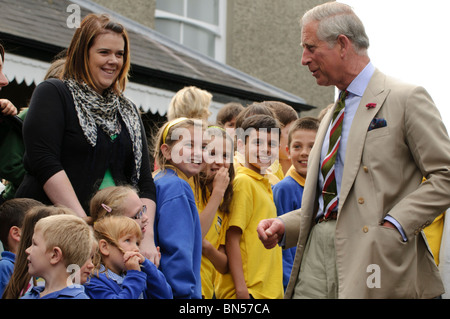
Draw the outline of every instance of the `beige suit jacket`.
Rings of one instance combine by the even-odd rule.
[[[338,289],[339,298],[433,298],[444,292],[439,273],[421,230],[450,206],[450,140],[437,110],[429,95],[423,88],[402,83],[375,70],[354,117],[347,144],[335,236],[336,260],[339,284]],[[310,154],[308,171],[301,209],[291,212],[280,217],[286,225],[286,248],[298,246],[290,280],[285,297],[292,297],[306,243],[318,209],[318,179],[321,149],[331,118],[332,110],[324,118],[318,131],[315,144]],[[408,240],[404,242],[398,231],[380,225],[387,214],[396,219],[404,229]],[[368,126],[374,118],[384,118],[388,126],[368,131]],[[375,108],[366,108],[368,103],[376,103]],[[421,184],[423,175],[428,179]]]

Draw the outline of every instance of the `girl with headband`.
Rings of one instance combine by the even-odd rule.
[[[156,187],[157,206],[154,225],[155,229],[155,244],[160,247],[161,258],[160,267],[172,289],[174,298],[188,298],[201,299],[201,291],[200,267],[202,252],[202,235],[198,211],[193,189],[197,189],[195,181],[203,167],[203,142],[202,137],[204,130],[203,121],[185,118],[179,118],[169,122],[161,128],[156,138],[154,158],[160,170],[154,178]]]

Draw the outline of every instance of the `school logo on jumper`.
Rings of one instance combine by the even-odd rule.
[[[222,226],[222,218],[219,216],[217,216],[217,222],[215,224],[215,229],[218,235],[219,233],[220,235],[220,230]]]

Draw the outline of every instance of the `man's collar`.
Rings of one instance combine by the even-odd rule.
[[[375,70],[375,68],[371,62],[369,62],[366,66],[357,76],[350,84],[347,89],[348,92],[354,95],[356,95],[362,97],[363,94],[368,85],[371,78]]]

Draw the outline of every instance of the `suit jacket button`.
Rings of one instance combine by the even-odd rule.
[[[362,229],[364,233],[367,233],[369,230],[370,229],[366,226],[365,225]]]
[[[369,173],[367,172],[369,171],[367,166],[363,166],[363,169],[365,173]]]
[[[360,204],[364,204],[364,198],[360,197],[358,200],[359,205]]]

